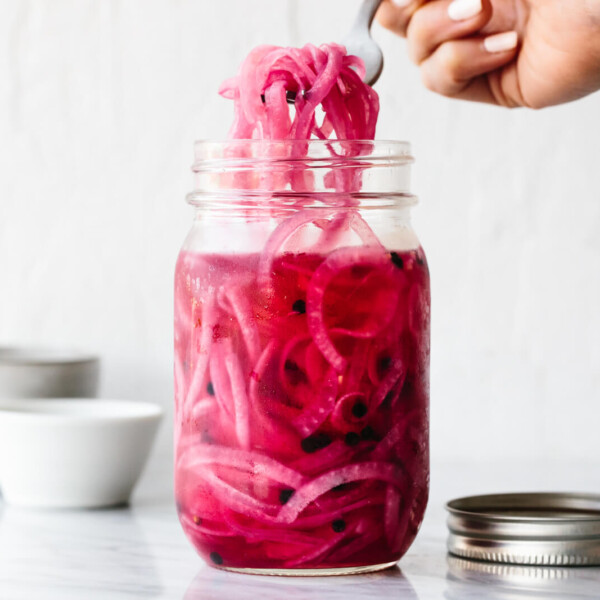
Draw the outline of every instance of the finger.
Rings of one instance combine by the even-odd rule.
[[[435,0],[425,4],[415,12],[410,21],[407,30],[408,47],[409,57],[418,65],[435,51],[439,45],[450,40],[462,38],[475,33],[486,25],[492,16],[492,8],[490,0]]]
[[[491,90],[489,82],[491,78],[477,79],[482,75],[491,73],[507,65],[513,60],[517,53],[518,37],[516,32],[511,31],[484,37],[448,41],[442,44],[434,51],[432,55],[421,63],[421,73],[424,84],[427,88],[444,96],[503,104],[503,99],[498,97],[497,90]],[[480,82],[485,80],[486,84]]]
[[[384,0],[381,5],[377,13],[377,18],[380,24],[384,27],[403,37],[406,37],[407,27],[413,15],[418,8],[428,0]]]
[[[491,72],[479,76],[475,78],[460,92],[452,96],[455,99],[465,100],[477,102],[488,103],[510,108],[529,106],[522,95],[520,88],[516,61],[512,61],[507,65]]]

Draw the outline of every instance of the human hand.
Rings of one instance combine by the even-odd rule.
[[[430,89],[448,97],[491,103],[508,107],[540,108],[574,100],[600,89],[600,0],[384,0],[377,16],[382,25],[407,38],[409,57],[420,67],[424,84]]]

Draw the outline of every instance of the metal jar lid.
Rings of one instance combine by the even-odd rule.
[[[447,503],[449,535],[448,549],[451,554],[464,558],[509,564],[567,566],[600,565],[600,494],[524,493],[475,496],[456,499]]]

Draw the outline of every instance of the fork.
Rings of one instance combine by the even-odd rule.
[[[383,68],[383,54],[379,46],[371,37],[370,28],[382,0],[363,0],[357,16],[349,33],[342,42],[349,54],[356,55],[363,59],[366,71],[364,82],[372,86],[378,80]]]

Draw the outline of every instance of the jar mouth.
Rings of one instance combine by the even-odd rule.
[[[244,139],[219,141],[202,140],[195,142],[193,170],[195,177],[195,190],[186,197],[189,203],[196,206],[204,206],[207,199],[219,199],[244,198],[255,201],[259,198],[284,198],[293,202],[294,198],[310,196],[316,205],[344,205],[344,198],[353,198],[350,204],[373,203],[382,197],[401,205],[415,204],[416,200],[410,193],[410,166],[414,161],[409,142],[388,140],[350,140],[338,139],[316,140],[269,140]]]
[[[414,162],[410,142],[391,140],[348,140],[344,139],[278,140],[235,139],[231,140],[197,140],[194,144],[194,162],[191,169],[195,172],[218,161],[229,162],[245,160],[249,162],[298,161],[331,161],[333,157],[356,158],[367,157],[371,161],[397,161],[404,164]]]

